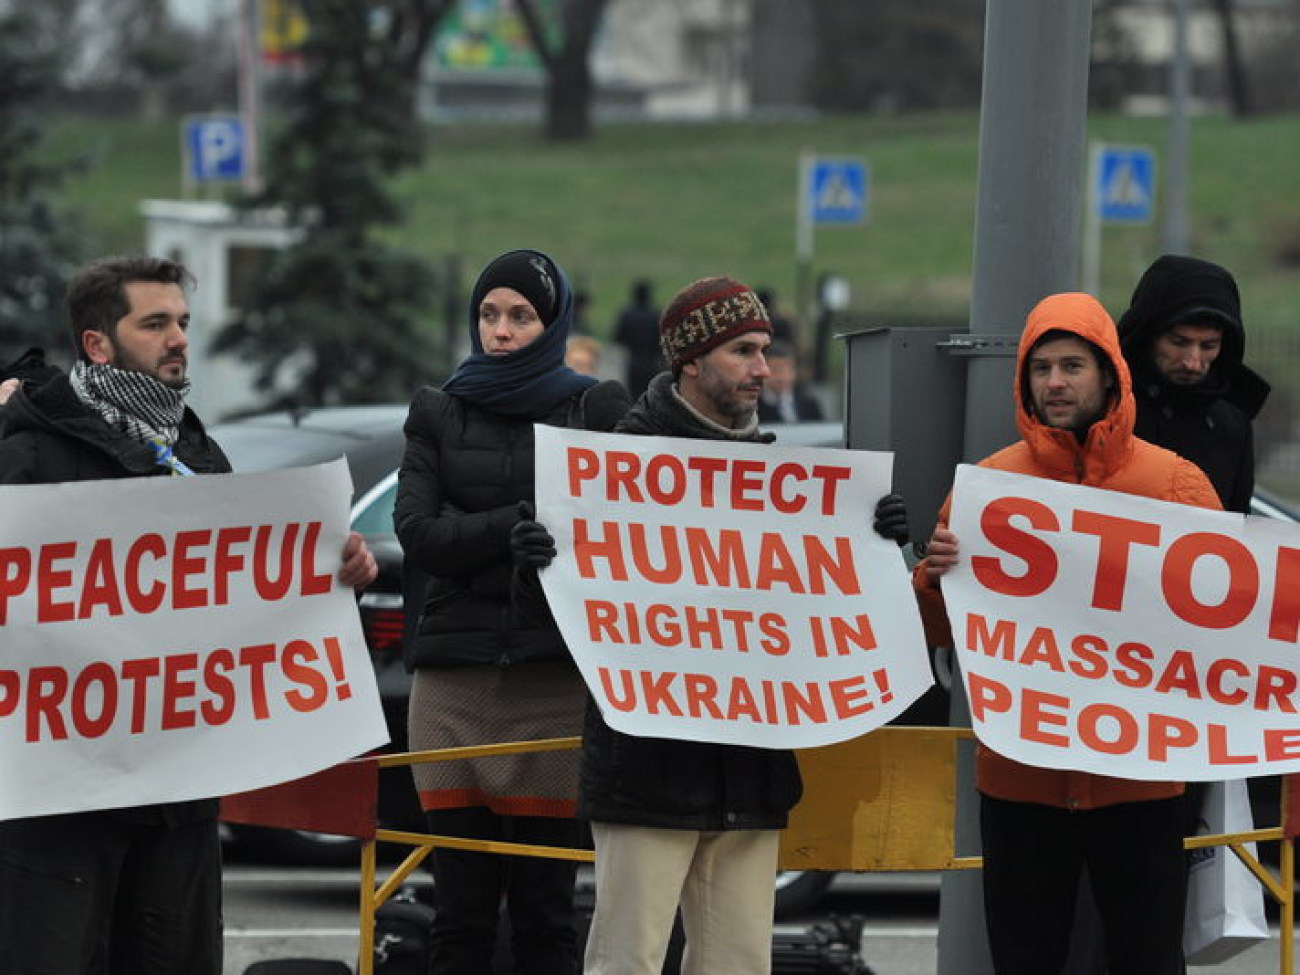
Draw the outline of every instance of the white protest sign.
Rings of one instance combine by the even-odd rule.
[[[342,460],[326,465],[258,474],[147,478],[0,487],[0,819],[197,798],[250,790],[310,774],[387,742],[387,733],[352,591],[336,581],[347,530],[350,477]]]
[[[995,751],[1028,764],[1144,780],[1210,780],[1300,771],[1300,656],[1295,645],[1300,618],[1300,526],[963,465],[957,471],[950,526],[960,542],[960,563],[943,577],[942,586],[977,736]]]
[[[898,715],[933,683],[918,612],[900,549],[871,530],[876,500],[888,492],[891,454],[657,437],[623,436],[536,426],[538,518],[555,536],[559,555],[541,575],[550,608],[609,726],[630,734],[777,748],[819,746],[862,735]]]

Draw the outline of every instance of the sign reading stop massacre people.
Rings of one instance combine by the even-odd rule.
[[[1206,780],[1300,771],[1300,659],[1296,644],[1300,615],[1300,526],[962,465],[955,480],[951,524],[961,546],[961,563],[943,577],[942,585],[977,736],[1000,754],[1034,765],[1148,780]]]
[[[330,464],[261,474],[150,478],[0,487],[0,819],[187,799],[250,790],[309,774],[382,744],[388,738],[352,592],[337,582],[352,484],[342,460]]]
[[[892,455],[855,451],[591,433],[536,426],[538,516],[556,538],[559,557],[541,574],[548,602],[592,694],[611,727],[630,734],[770,747],[809,747],[856,737],[894,718],[932,684],[918,613],[900,548],[872,531],[875,502],[888,491]]]

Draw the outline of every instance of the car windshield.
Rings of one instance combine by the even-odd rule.
[[[344,456],[353,439],[327,430],[317,431],[283,426],[275,427],[233,423],[220,426],[212,431],[214,436],[240,472],[250,472],[311,465]]]
[[[393,513],[397,488],[397,482],[395,474],[384,479],[368,494],[358,502],[354,509],[352,520],[352,529],[365,534],[390,534],[394,533],[393,522]]]

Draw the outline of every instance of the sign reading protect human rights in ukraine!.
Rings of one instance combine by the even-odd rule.
[[[351,486],[345,462],[257,474],[0,486],[0,819],[172,801],[242,792],[305,776],[384,744],[388,737],[352,591],[338,582]]]
[[[895,718],[933,683],[909,576],[899,546],[876,535],[871,526],[877,499],[889,491],[891,454],[595,433],[536,425],[538,518],[554,535],[559,555],[541,575],[548,602],[589,688],[611,728],[631,734],[777,748],[818,746],[856,737]]]
[[[977,736],[995,751],[1024,763],[1143,780],[1216,780],[1300,771],[1300,526],[962,465],[954,484],[951,526],[961,545],[961,562],[943,577],[944,595]]]

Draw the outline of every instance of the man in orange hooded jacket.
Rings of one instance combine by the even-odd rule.
[[[979,791],[986,922],[993,963],[998,975],[1053,975],[1064,970],[1080,876],[1086,866],[1105,933],[1107,963],[1110,975],[1177,975],[1184,970],[1181,943],[1186,887],[1183,839],[1182,783],[1133,781],[1083,772],[1033,767],[1008,759],[981,745],[976,759],[976,785]],[[981,461],[980,466],[1214,509],[1221,507],[1212,485],[1194,464],[1133,435],[1136,411],[1128,368],[1120,351],[1115,325],[1100,303],[1086,294],[1049,295],[1030,312],[1020,340],[1014,389],[1017,425],[1023,439]],[[941,576],[959,560],[959,541],[947,525],[951,498],[945,505],[914,580],[930,646],[954,646],[940,587]]]

